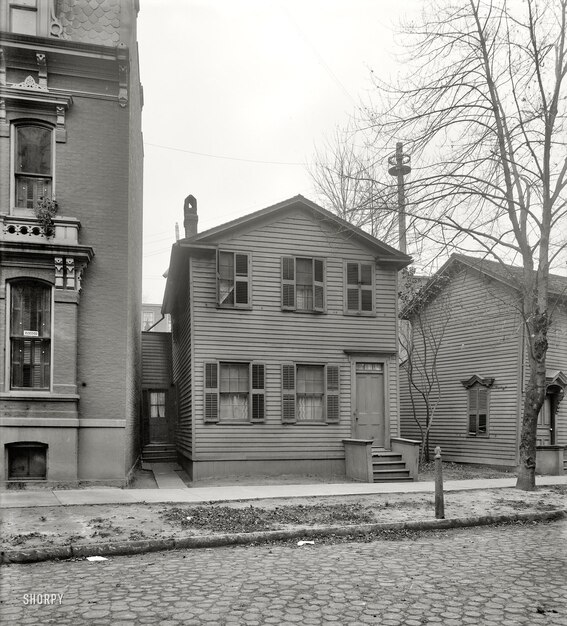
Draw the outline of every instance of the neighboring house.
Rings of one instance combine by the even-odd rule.
[[[345,474],[345,439],[358,437],[388,450],[392,438],[398,436],[397,271],[411,262],[410,258],[300,196],[295,197],[197,235],[196,200],[190,195],[185,202],[185,238],[173,245],[163,308],[172,317],[173,373],[178,405],[177,446],[181,463],[194,480],[208,476],[263,473]]]
[[[156,304],[142,303],[142,316],[141,331],[163,332],[171,332],[171,323],[169,315],[162,315],[161,310],[161,304]]]
[[[517,287],[522,279],[522,269],[464,255],[453,255],[423,289],[423,308],[406,309],[405,315],[417,329],[416,316],[428,314],[429,319],[440,321],[436,332],[444,325],[444,335],[436,358],[440,393],[433,392],[432,401],[436,406],[430,433],[430,447],[440,446],[445,460],[515,467],[519,461],[519,439],[525,389],[529,374],[526,352],[525,328],[520,313],[520,296]],[[550,275],[550,312],[553,320],[548,334],[547,369],[547,396],[537,425],[538,465],[548,453],[557,458],[556,469],[562,471],[562,446],[567,446],[567,401],[562,401],[567,383],[567,277]],[[408,362],[401,366],[401,428],[403,437],[419,438],[419,431],[414,418],[414,412],[424,424],[425,406],[418,393],[411,394],[407,376]],[[422,357],[424,342],[417,336],[414,346],[418,357]]]
[[[0,480],[10,483],[32,481],[75,484],[80,481],[124,484],[139,455],[141,251],[142,247],[142,170],[141,103],[136,36],[137,1],[133,0],[36,0],[0,3],[0,331],[5,345],[0,363]],[[38,201],[48,213],[38,214]]]

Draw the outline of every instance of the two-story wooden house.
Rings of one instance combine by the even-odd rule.
[[[426,388],[426,374],[432,380],[436,374],[439,383],[431,387],[430,405],[435,407],[430,430],[430,447],[441,446],[444,460],[514,467],[519,463],[519,440],[525,390],[529,375],[526,329],[521,313],[521,294],[522,268],[455,253],[423,288],[423,292],[404,313],[413,324],[414,334],[415,385],[409,384],[409,362],[400,367],[401,427],[403,436],[421,439],[418,423],[426,427],[426,408],[421,390]],[[549,275],[549,311],[552,322],[548,332],[548,348],[546,357],[547,383],[546,399],[538,421],[536,470],[545,473],[563,473],[563,449],[567,447],[567,403],[564,398],[567,381],[567,277]],[[425,362],[424,351],[430,349],[428,372],[422,370],[419,365]],[[424,332],[434,340],[421,338]],[[418,323],[420,315],[424,323]]]
[[[369,442],[388,451],[392,438],[399,436],[397,314],[397,271],[409,264],[412,259],[300,196],[295,197],[197,235],[196,200],[190,195],[185,204],[186,237],[173,245],[162,312],[172,315],[173,371],[178,410],[177,445],[181,463],[194,480],[210,476],[295,473],[326,475],[345,475],[345,439]]]

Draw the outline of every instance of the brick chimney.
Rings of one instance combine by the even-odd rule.
[[[192,195],[188,195],[184,202],[184,220],[185,238],[189,238],[194,237],[197,233],[198,216],[197,213],[197,199]]]

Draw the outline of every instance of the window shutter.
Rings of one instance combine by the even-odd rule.
[[[358,270],[359,268],[358,263],[347,263],[347,311],[359,311],[359,306]]]
[[[321,259],[313,259],[313,276],[314,298],[314,310],[321,312],[325,311],[325,302],[324,279],[324,261]]]
[[[287,310],[295,310],[295,259],[292,257],[282,257],[282,309]]]
[[[360,264],[360,294],[361,298],[360,309],[363,312],[373,312],[373,295],[372,266],[368,264]]]
[[[340,420],[339,397],[339,366],[335,365],[328,365],[326,373],[326,406],[327,410],[326,415],[326,421],[329,423],[338,423]]]
[[[205,396],[204,419],[205,423],[215,423],[219,421],[219,400],[218,377],[218,364],[214,362],[209,363],[205,363]]]
[[[488,404],[488,390],[484,388],[478,388],[478,419],[477,430],[478,434],[483,435],[487,435],[487,426]]]
[[[265,419],[265,364],[252,364],[252,373],[251,377],[252,383],[252,390],[251,394],[252,398],[252,407],[251,422],[263,422]]]
[[[234,263],[235,269],[235,304],[246,306],[249,304],[249,254],[235,254],[235,259]]]
[[[477,431],[477,394],[478,390],[476,386],[469,390],[469,418],[468,431],[469,435],[476,435]]]
[[[295,388],[295,365],[282,365],[282,423],[294,423],[296,420],[296,409],[295,405],[296,401]]]

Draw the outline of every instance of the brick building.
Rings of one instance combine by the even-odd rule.
[[[0,361],[0,481],[92,482],[123,484],[138,458],[139,439],[142,213],[141,93],[136,40],[137,0],[5,0],[0,6],[0,331],[4,347]]]

